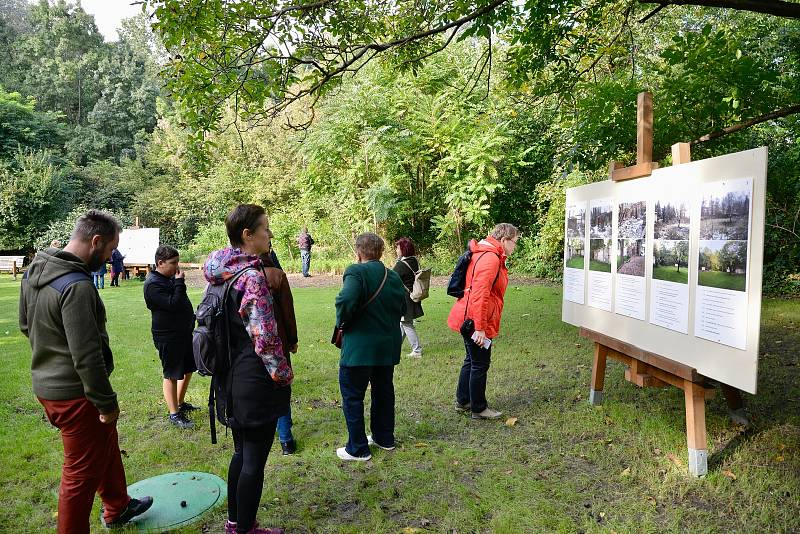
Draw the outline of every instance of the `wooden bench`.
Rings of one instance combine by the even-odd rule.
[[[22,267],[26,256],[0,256],[0,272],[7,272],[11,273],[16,280],[18,272],[22,272]]]

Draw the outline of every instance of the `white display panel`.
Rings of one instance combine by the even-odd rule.
[[[655,170],[652,176],[623,182],[604,181],[567,190],[567,206],[587,202],[589,206],[589,244],[586,305],[563,300],[562,319],[566,322],[602,333],[694,368],[701,374],[751,393],[756,393],[763,255],[767,157],[766,147]],[[624,210],[620,227],[620,206],[635,201],[647,201],[643,253],[631,240],[639,239],[636,211]],[[609,208],[613,211],[612,234],[605,238],[605,225],[592,225],[593,207]],[[642,254],[645,261],[645,276],[640,276],[639,260],[621,273],[617,264]],[[610,260],[611,273],[602,272],[607,268],[594,258]],[[639,280],[640,287],[631,287],[631,277]],[[626,299],[622,310],[619,305],[622,296]],[[635,298],[640,290],[643,298]]]
[[[124,255],[124,265],[139,264],[154,264],[155,260],[155,253],[159,245],[160,233],[159,228],[143,228],[141,229],[125,229],[120,234],[118,250]]]
[[[566,209],[565,226],[565,251],[563,276],[564,298],[578,304],[585,304],[585,284],[586,254],[587,250],[586,243],[586,201],[574,204],[568,205]]]

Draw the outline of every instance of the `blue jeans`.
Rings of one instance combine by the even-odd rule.
[[[287,415],[280,417],[277,421],[277,430],[279,437],[279,441],[282,443],[288,443],[294,439],[291,431],[293,424],[291,414],[291,407],[289,407],[289,412]]]
[[[301,248],[300,253],[301,254],[302,272],[303,276],[305,277],[309,276],[310,264],[311,258],[311,254],[310,250],[302,250]]]
[[[352,456],[366,456],[370,454],[364,423],[364,400],[367,387],[371,382],[371,398],[370,427],[374,441],[386,447],[395,446],[394,430],[395,422],[395,398],[393,382],[394,365],[387,366],[358,366],[350,367],[340,366],[339,380],[342,397],[342,406],[349,436],[345,449]]]
[[[487,408],[486,392],[487,374],[490,366],[491,348],[487,349],[477,345],[467,336],[463,336],[465,345],[466,356],[459,375],[456,397],[458,403],[464,405],[470,403],[472,413],[479,413]]]
[[[104,288],[104,275],[95,275],[97,274],[93,275],[93,281],[96,288],[101,289],[99,288]]]

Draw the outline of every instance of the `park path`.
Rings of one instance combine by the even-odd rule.
[[[624,264],[618,269],[618,273],[622,274],[640,276],[644,276],[645,272],[645,261],[644,257],[636,256]]]
[[[342,274],[316,274],[305,279],[300,273],[286,273],[291,288],[318,287],[340,287],[342,283]],[[551,285],[545,280],[531,276],[523,275],[510,275],[509,284],[520,285]],[[201,273],[200,269],[185,270],[187,283],[188,287],[200,288],[204,288],[206,283]],[[431,285],[435,287],[446,287],[449,281],[449,276],[434,276],[431,280]]]

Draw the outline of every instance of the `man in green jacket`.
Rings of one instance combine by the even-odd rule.
[[[402,340],[399,321],[405,310],[405,288],[397,272],[387,269],[380,260],[384,249],[384,241],[373,232],[359,235],[356,241],[358,263],[347,267],[343,277],[343,286],[335,302],[338,325],[343,327],[343,336],[339,378],[343,410],[349,434],[347,445],[337,449],[337,456],[343,460],[367,461],[371,458],[370,443],[386,450],[394,449],[395,400],[393,382],[393,367],[399,363]],[[370,425],[373,435],[366,436],[364,424],[364,396],[370,383],[372,400]]]
[[[116,395],[108,378],[114,366],[107,333],[105,308],[90,275],[107,261],[119,242],[120,224],[112,215],[92,209],[77,220],[71,239],[63,250],[50,248],[38,253],[26,272],[22,282],[19,310],[20,329],[29,339],[32,349],[31,369],[33,390],[52,424],[60,429],[64,450],[64,460],[59,494],[57,528],[59,533],[90,533],[89,520],[95,492],[99,493],[103,503],[103,523],[108,526],[121,526],[152,506],[152,498],[133,499],[127,493],[125,474],[119,449],[116,422],[120,412]]]

